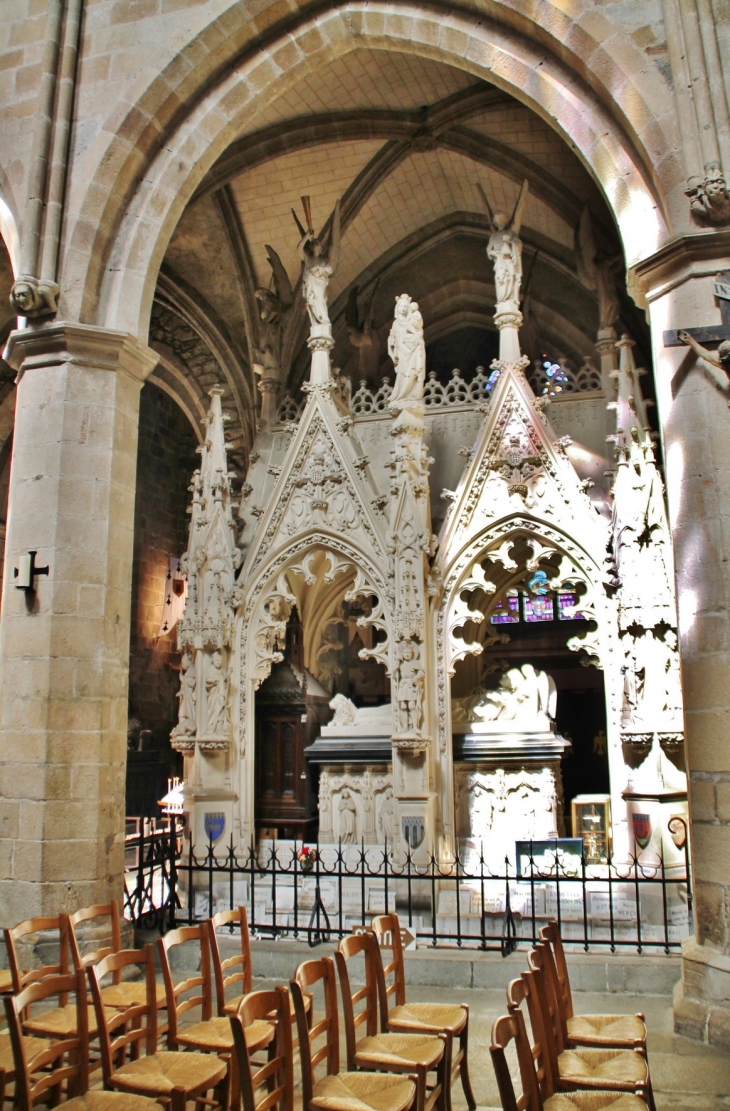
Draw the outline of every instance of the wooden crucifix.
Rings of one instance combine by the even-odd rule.
[[[730,270],[718,274],[714,283],[713,291],[721,312],[721,323],[717,325],[664,331],[663,338],[665,347],[688,346],[694,351],[695,355],[721,370],[730,378]],[[719,345],[716,352],[708,350],[703,344]]]

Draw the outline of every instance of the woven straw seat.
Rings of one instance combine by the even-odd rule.
[[[32,1034],[57,1038],[67,1037],[76,1031],[76,1008],[74,1004],[68,1004],[30,1018],[24,1022],[24,1028]],[[88,1033],[91,1038],[97,1033],[97,1024],[95,1012],[92,1005],[88,1005]],[[105,1007],[105,1014],[109,1017],[117,1013],[115,1008]]]
[[[585,1091],[570,1093],[558,1093],[543,1102],[543,1111],[586,1111],[601,1111],[605,1108],[611,1108],[611,1111],[647,1111],[647,1106],[644,1100],[637,1096],[629,1093],[617,1093],[601,1091]]]
[[[390,1008],[388,1015],[389,1026],[397,1030],[400,1026],[414,1032],[414,1027],[422,1027],[424,1032],[434,1033],[443,1032],[458,1034],[467,1022],[469,1013],[460,1005],[429,1003],[412,1003]]]
[[[7,1074],[14,1073],[13,1053],[10,1035],[6,1033],[0,1033],[0,1069]],[[46,1039],[40,1039],[32,1037],[23,1037],[22,1041],[26,1059],[30,1060],[46,1050],[50,1045],[50,1041]]]
[[[594,1045],[624,1043],[645,1043],[647,1034],[645,1022],[635,1015],[594,1015],[582,1014],[567,1019],[567,1034],[569,1040],[582,1045]]]
[[[361,1072],[325,1076],[316,1082],[310,1104],[325,1111],[403,1111],[412,1104],[414,1096],[414,1086],[411,1080],[394,1075],[381,1075]]]
[[[170,1093],[177,1087],[187,1090],[206,1090],[219,1084],[226,1076],[227,1064],[216,1057],[208,1054],[162,1051],[127,1063],[111,1074],[111,1082],[115,1088],[140,1094],[150,1093],[158,1096]]]
[[[119,1111],[157,1111],[160,1105],[147,1097],[135,1095],[130,1093],[111,1092],[97,1090],[64,1102],[64,1111]]]
[[[558,1077],[561,1082],[577,1083],[581,1086],[605,1087],[607,1082],[612,1085],[625,1084],[631,1088],[648,1083],[649,1075],[648,1066],[645,1058],[630,1050],[586,1049],[569,1049],[558,1055]]]
[[[109,985],[101,990],[102,1000],[105,1006],[118,1010],[134,1006],[143,1005],[146,999],[146,985],[142,980]],[[166,1005],[166,997],[164,985],[160,985],[157,989],[156,996],[157,1009],[163,1009]]]
[[[386,1068],[407,1063],[429,1069],[435,1068],[443,1056],[444,1043],[436,1040],[430,1035],[388,1033],[362,1038],[356,1043],[355,1060],[357,1065],[364,1068],[371,1067]]]
[[[210,1020],[182,1027],[178,1030],[177,1039],[178,1044],[192,1048],[205,1047],[205,1052],[228,1053],[233,1051],[234,1041],[230,1019],[217,1017]],[[257,1021],[244,1029],[247,1048],[252,1053],[270,1044],[274,1034],[272,1025],[264,1021]]]

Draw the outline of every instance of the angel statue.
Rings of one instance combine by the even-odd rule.
[[[491,227],[491,232],[487,248],[487,254],[494,264],[497,306],[507,303],[514,307],[512,311],[519,311],[520,297],[520,288],[522,277],[522,242],[519,235],[530,184],[525,180],[522,186],[511,218],[500,212],[494,214],[481,184],[477,184]]]
[[[349,343],[358,351],[358,378],[372,381],[376,373],[379,361],[379,341],[378,334],[374,327],[373,307],[378,285],[377,281],[374,285],[367,304],[363,308],[363,316],[361,322],[358,307],[359,286],[354,286],[350,291],[345,311],[345,319]]]
[[[340,200],[336,202],[332,217],[331,229],[328,244],[323,241],[322,233],[317,237],[313,231],[309,196],[303,196],[302,200],[307,226],[306,231],[292,208],[292,213],[301,234],[298,250],[303,266],[302,288],[311,326],[323,325],[330,326],[326,293],[329,281],[337,269],[340,251]]]
[[[259,287],[255,292],[255,297],[259,304],[259,316],[258,343],[254,352],[256,362],[261,369],[262,377],[279,377],[281,370],[282,339],[285,317],[293,303],[293,291],[288,275],[277,252],[270,245],[266,245],[267,258],[271,267],[274,289]]]
[[[592,219],[589,206],[585,204],[576,231],[576,257],[579,277],[586,286],[597,294],[599,307],[599,330],[616,329],[619,320],[620,308],[618,284],[618,272],[624,263],[621,254],[608,255],[599,250],[596,244]]]
[[[400,410],[407,407],[410,402],[422,400],[425,375],[425,344],[423,319],[416,302],[412,301],[409,295],[403,294],[396,298],[395,316],[388,340],[388,352],[394,364],[396,375],[395,385],[389,399],[388,404],[391,409]]]

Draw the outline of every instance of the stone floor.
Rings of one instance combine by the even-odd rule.
[[[671,997],[606,993],[573,992],[575,1013],[645,1013],[649,1032],[648,1047],[651,1072],[658,1111],[730,1111],[730,1056],[710,1047],[699,1045],[672,1033]],[[504,990],[456,989],[408,986],[408,1001],[465,1002],[470,1006],[470,1072],[474,1091],[480,1110],[501,1107],[488,1050],[493,1020],[506,1011]],[[466,1104],[459,1084],[453,1088],[453,1111],[466,1111]],[[269,986],[273,981],[255,980],[254,988]]]

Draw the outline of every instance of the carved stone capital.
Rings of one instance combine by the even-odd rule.
[[[497,305],[494,317],[494,322],[498,329],[509,328],[519,329],[523,322],[523,316],[516,304],[517,303],[504,302]]]
[[[312,351],[331,351],[334,346],[334,341],[331,337],[323,336],[310,336],[307,342],[308,348]]]
[[[5,359],[18,373],[18,382],[26,371],[55,365],[70,364],[94,370],[123,371],[142,384],[157,364],[159,355],[129,334],[72,322],[56,322],[12,332],[8,340]]]

